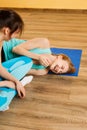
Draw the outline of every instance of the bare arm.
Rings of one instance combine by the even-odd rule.
[[[50,47],[49,42],[46,38],[37,38],[35,39],[29,40],[25,42],[14,47],[12,51],[13,52],[20,55],[24,55],[29,57],[33,59],[39,60],[39,56],[41,56],[39,54],[35,54],[31,52],[28,51],[36,48],[49,48]]]
[[[40,63],[41,64],[47,67],[48,65],[49,67],[50,62],[51,62],[49,58],[45,55],[37,54],[30,52],[29,50],[36,48],[50,48],[49,41],[48,40],[43,38],[41,39],[42,38],[38,38],[36,39],[32,39],[34,40],[27,41],[14,47],[12,51],[13,52],[20,55],[24,55],[31,58],[35,60],[38,60]]]
[[[46,75],[48,73],[48,69],[41,69],[37,70],[35,69],[31,69],[28,74],[37,75]]]
[[[3,78],[13,82],[16,84],[18,82],[19,82],[16,78],[11,75],[0,63],[0,76],[3,77]]]
[[[15,83],[11,81],[5,80],[4,81],[0,81],[0,87],[6,87],[16,89],[20,98],[24,98],[25,96],[25,88],[23,87],[16,87]]]
[[[15,84],[11,81],[3,80],[5,81],[0,81],[0,87],[4,86],[7,87],[15,89]]]
[[[17,80],[18,79],[16,79],[3,67],[1,63],[1,51],[2,47],[0,47],[0,76],[6,79],[14,82],[15,84]]]
[[[50,44],[48,39],[46,38],[34,38],[36,39],[28,40],[26,41],[21,44],[17,45],[17,47],[21,47],[27,49],[25,50],[29,50],[37,48],[50,48]]]
[[[20,46],[15,46],[17,47],[14,47],[12,51],[17,54],[26,56],[36,60],[39,60],[39,54],[37,54],[30,52],[26,49],[25,48]]]
[[[18,80],[13,76],[2,66],[1,61],[1,46],[0,48],[0,76],[4,78],[5,79],[7,80],[3,81],[0,81],[0,86],[6,86],[10,88],[15,88],[18,92],[18,94],[21,98],[25,96],[25,90],[24,90],[22,85],[20,81]],[[12,85],[12,86],[11,87],[11,85]]]
[[[0,66],[0,76],[8,80],[3,81],[0,81],[0,87],[5,86],[7,87],[16,89],[20,98],[24,98],[25,96],[25,90],[23,86],[20,81],[19,81],[14,77],[1,65]]]

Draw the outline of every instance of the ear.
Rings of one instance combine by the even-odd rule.
[[[10,29],[7,27],[5,27],[1,30],[3,30],[4,35],[6,35],[10,34]]]

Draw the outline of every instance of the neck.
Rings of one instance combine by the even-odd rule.
[[[3,38],[2,34],[0,32],[0,46],[2,46],[4,38],[3,40]]]
[[[51,59],[51,64],[55,61],[56,57],[56,55],[51,55],[53,54],[49,55],[50,61]]]

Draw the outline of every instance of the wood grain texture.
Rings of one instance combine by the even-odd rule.
[[[37,9],[39,8],[40,9],[87,9],[87,1],[86,0],[82,1],[84,0],[21,0],[21,3],[20,0],[13,0],[15,1],[10,0],[6,1],[8,0],[2,0],[4,1],[0,1],[0,7],[6,8],[4,7],[15,8],[27,8],[30,9],[28,8]]]
[[[2,111],[0,114],[0,130],[55,130],[87,130],[87,12],[85,11],[72,11],[62,10],[64,11],[56,10],[36,10],[18,9],[20,10],[16,10],[22,17],[25,23],[25,29],[23,34],[21,38],[26,39],[31,39],[37,37],[46,37],[50,40],[51,44],[51,46],[62,48],[71,48],[82,49],[82,55],[80,68],[78,77],[59,76],[53,75],[39,76],[35,76],[31,84],[26,86],[26,98],[22,100],[16,97],[12,102],[8,111],[3,113]]]

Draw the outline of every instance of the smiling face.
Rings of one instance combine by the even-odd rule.
[[[56,60],[51,64],[50,69],[51,71],[57,74],[60,74],[67,73],[69,69],[69,65],[68,61],[63,59],[61,55],[59,56],[57,56]]]

